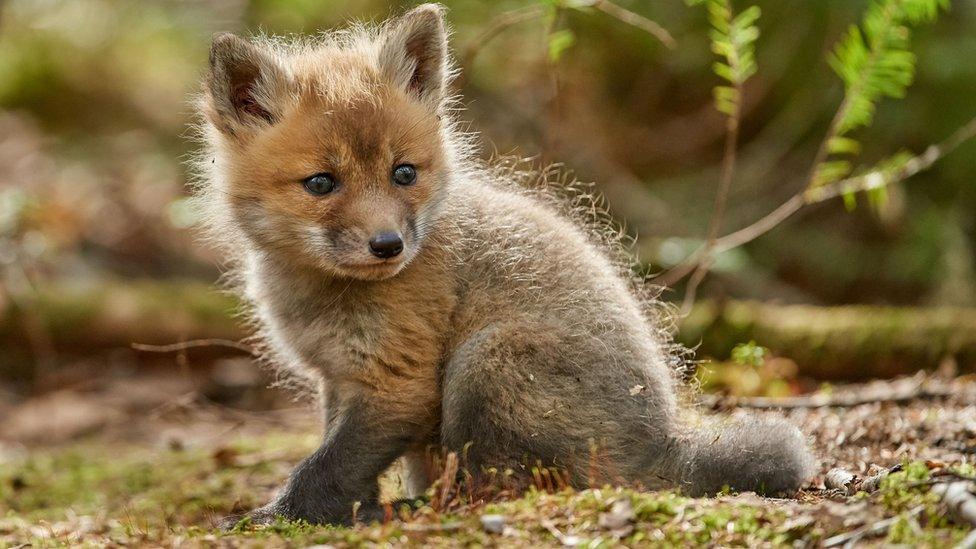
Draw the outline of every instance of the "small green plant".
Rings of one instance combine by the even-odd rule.
[[[949,9],[949,0],[875,0],[869,7],[860,26],[852,24],[828,58],[829,65],[844,83],[845,94],[821,147],[809,185],[814,188],[835,182],[849,175],[853,168],[852,160],[860,151],[860,143],[849,136],[852,132],[871,125],[879,101],[885,97],[902,99],[914,79],[916,58],[910,49],[913,26],[934,21],[942,10]],[[892,171],[892,164],[901,165],[911,156],[901,154],[878,164],[872,171],[886,174]],[[884,185],[869,190],[873,193],[884,193]]]
[[[737,123],[741,108],[742,86],[757,70],[755,58],[755,44],[761,32],[756,24],[761,14],[759,6],[751,6],[739,14],[733,12],[731,0],[688,0],[689,5],[706,5],[711,28],[710,37],[713,52],[723,59],[712,64],[714,72],[728,84],[714,87],[713,92],[717,109],[727,115]]]
[[[735,346],[731,353],[731,359],[736,363],[743,365],[755,367],[762,366],[769,352],[767,348],[759,345],[754,341],[750,341],[747,343],[741,343]]]

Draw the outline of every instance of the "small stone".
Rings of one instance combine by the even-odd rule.
[[[563,546],[568,547],[575,547],[581,544],[583,540],[581,537],[574,535],[564,535],[560,540]]]
[[[600,527],[610,531],[616,538],[624,537],[630,534],[634,530],[633,522],[635,518],[634,512],[631,504],[628,499],[622,499],[615,502],[611,507],[610,511],[605,513],[601,513],[598,520]]]
[[[503,534],[505,527],[505,519],[502,515],[494,514],[488,514],[480,516],[481,523],[484,530],[489,533],[496,534]]]
[[[846,470],[838,468],[833,468],[825,475],[824,484],[827,489],[838,490],[850,495],[855,492],[855,485],[858,480],[856,475]]]

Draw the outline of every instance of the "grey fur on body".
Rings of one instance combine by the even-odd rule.
[[[377,478],[397,457],[405,458],[414,494],[427,486],[420,460],[428,444],[466,453],[472,474],[490,466],[519,468],[537,461],[566,469],[574,486],[587,486],[593,443],[600,449],[598,466],[606,478],[652,488],[677,487],[692,495],[714,493],[724,487],[778,493],[795,490],[812,471],[813,462],[800,431],[785,422],[758,418],[696,426],[695,413],[679,406],[671,349],[653,309],[648,309],[610,247],[548,196],[520,188],[516,171],[486,167],[471,158],[470,139],[455,128],[443,93],[449,69],[442,9],[426,4],[376,30],[358,29],[301,45],[246,41],[226,35],[216,38],[202,104],[206,150],[199,163],[198,199],[209,213],[211,234],[232,260],[270,362],[318,382],[327,426],[322,447],[298,466],[273,502],[251,514],[256,521],[270,520],[276,514],[318,522],[350,522],[354,502],[361,502],[360,519],[379,518]],[[298,165],[313,173],[317,151],[275,149],[277,141],[307,141],[319,116],[333,134],[322,138],[323,148],[339,147],[335,163],[353,165],[336,195],[314,200],[294,193],[275,200],[267,195],[293,191],[259,184]],[[367,263],[365,239],[381,228],[398,230],[405,243],[402,261]],[[416,189],[395,189],[381,176],[399,153],[385,148],[413,151],[422,178]],[[412,149],[398,142],[397,124],[412,131],[426,123],[431,128]],[[408,126],[393,113],[418,112]]]

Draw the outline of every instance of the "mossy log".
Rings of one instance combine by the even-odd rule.
[[[954,360],[960,372],[976,372],[976,309],[942,307],[938,308],[887,307],[859,305],[827,307],[730,301],[723,303],[700,303],[679,326],[679,340],[687,346],[697,347],[697,356],[727,360],[735,345],[752,340],[770,349],[774,355],[793,359],[798,365],[802,374],[825,380],[850,380],[891,377],[936,368],[947,360]]]
[[[950,308],[903,308],[864,306],[825,307],[729,301],[722,304],[701,302],[680,325],[679,341],[690,347],[697,347],[697,357],[727,360],[734,345],[752,340],[771,349],[775,355],[794,359],[803,374],[826,380],[859,379],[907,374],[923,369],[932,369],[951,357],[962,371],[976,372],[976,309]],[[0,378],[32,379],[31,373],[46,345],[57,366],[74,357],[97,356],[115,349],[131,349],[134,343],[163,345],[196,339],[240,340],[245,334],[236,315],[238,301],[208,283],[186,281],[112,281],[89,286],[47,285],[33,295],[7,301],[0,314]],[[228,353],[226,348],[188,350],[202,361],[209,354]]]

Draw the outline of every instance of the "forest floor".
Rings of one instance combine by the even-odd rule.
[[[213,526],[220,517],[264,504],[296,462],[316,446],[320,427],[310,406],[295,403],[259,412],[219,404],[197,386],[182,379],[140,376],[64,389],[13,404],[0,397],[0,547],[95,546],[215,546],[220,547],[404,545],[461,546],[663,546],[707,544],[717,546],[868,546],[900,544],[946,548],[963,541],[972,527],[951,513],[939,492],[954,482],[972,498],[976,437],[976,378],[919,377],[835,387],[788,400],[790,411],[758,410],[770,404],[763,400],[701,397],[713,414],[763,413],[784,415],[811,436],[820,464],[819,474],[791,498],[769,499],[750,493],[695,500],[672,492],[649,492],[607,487],[580,491],[539,489],[490,501],[468,501],[451,491],[432,493],[429,506],[398,510],[388,523],[342,528],[283,522],[261,528],[240,524],[236,531],[223,533]],[[824,486],[826,472],[839,467],[858,477],[845,485],[844,478],[832,489]],[[397,492],[398,478],[393,470],[382,480],[385,494]],[[890,472],[883,481],[864,480],[884,470]]]

